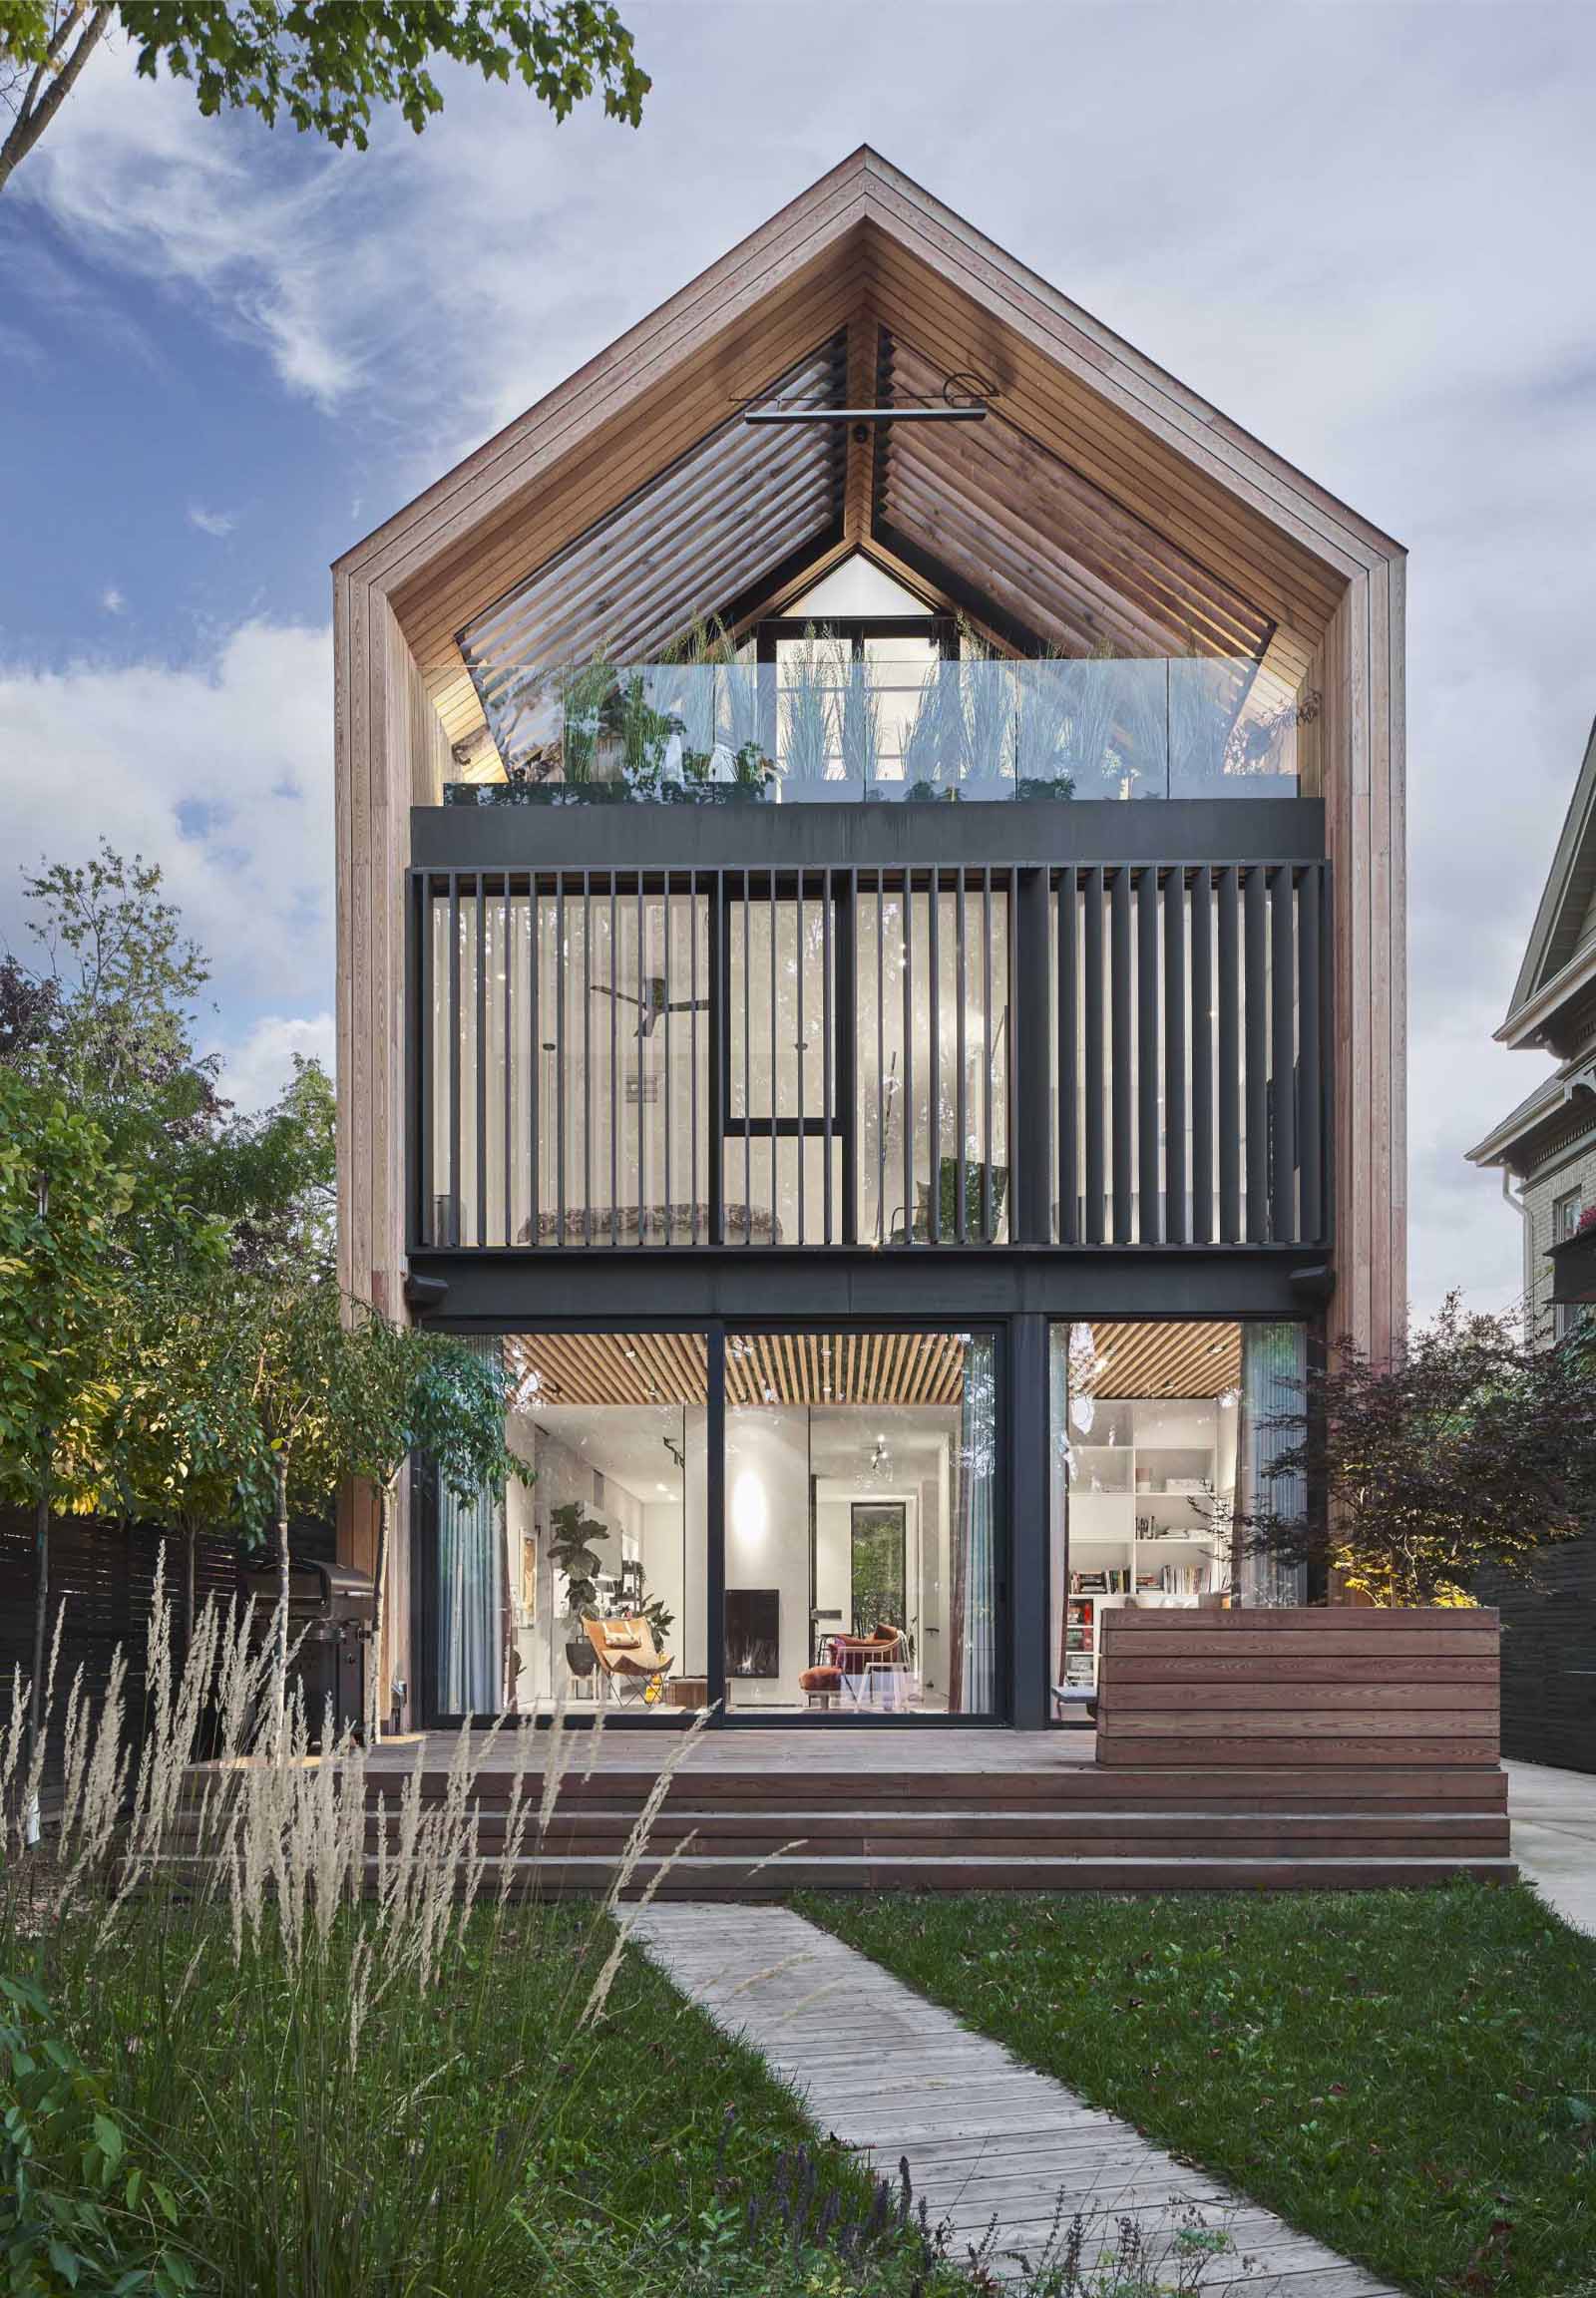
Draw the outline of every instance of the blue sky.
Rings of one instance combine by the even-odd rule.
[[[337,155],[248,120],[200,121],[185,88],[134,82],[125,56],[101,55],[0,204],[0,939],[18,935],[15,863],[84,853],[99,832],[160,860],[215,966],[210,1032],[240,1102],[269,1097],[295,1049],[332,1050],[330,560],[864,139],[1409,548],[1412,1281],[1420,1310],[1452,1283],[1493,1304],[1517,1292],[1517,1221],[1460,1153],[1535,1082],[1543,1065],[1492,1045],[1596,703],[1596,269],[1587,258],[1596,9],[1586,5],[1177,0],[918,0],[918,5],[638,0],[623,9],[655,84],[639,134],[585,116],[557,129],[526,95],[448,77],[444,117],[421,139],[385,120],[366,155]]]

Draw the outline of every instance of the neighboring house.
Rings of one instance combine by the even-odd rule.
[[[1476,1165],[1501,1169],[1504,1194],[1521,1217],[1523,1244],[1523,1298],[1531,1332],[1549,1345],[1596,1305],[1596,729],[1594,724],[1498,1042],[1555,1056],[1559,1066],[1467,1155]],[[1596,1770],[1596,1532],[1542,1559],[1535,1594],[1508,1586],[1492,1593],[1503,1615],[1502,1698],[1503,1745],[1509,1754]]]
[[[729,1719],[1048,1722],[1095,1684],[1102,1614],[1127,1600],[1187,1608],[1232,1586],[1231,1509],[1262,1492],[1312,1336],[1345,1331],[1379,1355],[1405,1309],[1402,550],[867,149],[855,155],[355,548],[336,568],[341,1279],[353,1295],[482,1338],[515,1375],[512,1438],[538,1469],[533,1487],[461,1506],[418,1472],[394,1558],[395,1677],[409,1722],[604,1697],[644,1714],[722,1703]],[[1301,1581],[1243,1562],[1246,1601],[1291,1598]],[[345,1557],[370,1557],[370,1525],[349,1517]]]

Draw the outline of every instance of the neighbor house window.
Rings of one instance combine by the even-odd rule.
[[[1552,1203],[1551,1244],[1558,1245],[1573,1237],[1577,1231],[1582,1212],[1582,1191],[1577,1188],[1559,1195]],[[1589,1312],[1584,1304],[1560,1302],[1553,1306],[1553,1338],[1561,1341]]]

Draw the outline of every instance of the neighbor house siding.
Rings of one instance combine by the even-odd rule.
[[[1596,1206],[1596,1101],[1583,1104],[1591,1113],[1583,1129],[1542,1162],[1521,1192],[1527,1216],[1524,1223],[1524,1293],[1531,1329],[1538,1332],[1544,1320],[1549,1331],[1553,1272],[1547,1255],[1553,1242],[1553,1209],[1568,1192],[1579,1189],[1583,1207]]]

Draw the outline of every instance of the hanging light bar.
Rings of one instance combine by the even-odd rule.
[[[974,422],[984,420],[989,411],[985,404],[922,404],[861,408],[842,408],[778,402],[770,406],[745,408],[743,420],[751,424],[884,424],[890,422]]]

